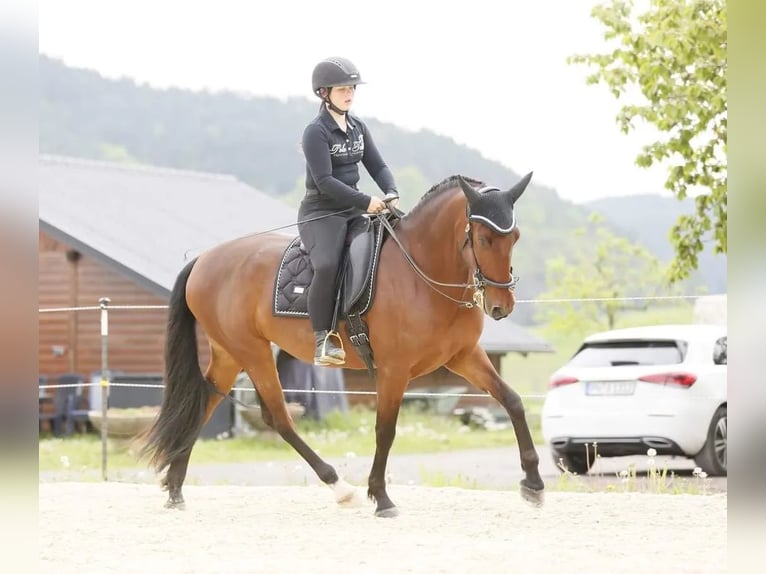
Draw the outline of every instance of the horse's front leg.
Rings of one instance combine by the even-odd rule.
[[[475,386],[486,391],[505,408],[511,419],[519,447],[521,466],[526,475],[521,481],[521,494],[527,500],[535,504],[542,504],[544,484],[539,472],[539,460],[525,415],[524,407],[520,396],[500,376],[495,369],[485,351],[478,346],[460,353],[454,357],[446,364],[447,368],[464,378]]]
[[[387,494],[386,489],[385,472],[389,453],[395,437],[397,420],[404,391],[408,383],[406,375],[393,375],[379,371],[377,381],[376,450],[368,481],[368,496],[376,501],[375,515],[379,517],[394,517],[398,515],[398,510]]]

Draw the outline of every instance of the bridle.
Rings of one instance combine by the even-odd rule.
[[[470,246],[475,266],[472,283],[445,283],[433,279],[421,270],[398,238],[391,224],[385,215],[378,216],[382,224],[400,248],[406,260],[413,269],[434,291],[465,308],[470,309],[476,306],[483,308],[485,295],[484,290],[486,286],[505,288],[513,292],[519,280],[518,276],[513,275],[512,266],[509,270],[510,277],[508,281],[500,282],[487,278],[481,268],[475,250],[471,234],[472,226],[470,208],[466,204],[466,213],[467,221],[465,229],[466,236],[462,247],[463,251],[467,246]],[[468,301],[454,298],[442,291],[437,287],[464,288],[473,288],[472,300]],[[513,227],[507,231],[512,231]]]
[[[473,284],[471,285],[474,290],[473,299],[476,305],[483,308],[484,300],[484,289],[487,285],[500,288],[506,288],[510,291],[514,291],[519,279],[518,276],[513,275],[512,265],[509,270],[510,277],[509,281],[503,282],[498,282],[486,277],[481,269],[474,247],[472,238],[471,229],[472,222],[469,221],[466,225],[466,237],[462,248],[465,249],[466,245],[470,246],[475,265],[475,269],[473,275]]]

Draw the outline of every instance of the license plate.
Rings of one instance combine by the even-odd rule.
[[[636,385],[635,381],[605,381],[603,382],[588,382],[586,385],[586,395],[595,396],[625,396],[634,394]]]

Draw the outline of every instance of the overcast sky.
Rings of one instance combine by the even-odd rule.
[[[410,129],[427,128],[471,147],[521,173],[534,169],[536,181],[555,187],[564,198],[579,202],[601,197],[638,193],[663,193],[664,168],[640,169],[633,163],[642,144],[651,142],[651,134],[623,135],[614,121],[619,105],[604,86],[585,86],[585,67],[565,64],[567,55],[606,50],[599,24],[589,16],[595,0],[473,0],[469,2],[414,0],[323,2],[304,0],[261,2],[250,0],[183,1],[169,0],[39,0],[39,52],[62,59],[68,65],[94,69],[108,77],[126,76],[158,87],[176,86],[193,89],[231,90],[259,94],[312,97],[310,83],[314,63],[331,54],[347,57],[358,66],[367,85],[358,88],[354,110],[359,116],[376,118]]]

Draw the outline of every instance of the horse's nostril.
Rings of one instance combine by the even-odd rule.
[[[493,306],[490,313],[493,319],[500,319],[506,316],[506,314],[500,306]]]

